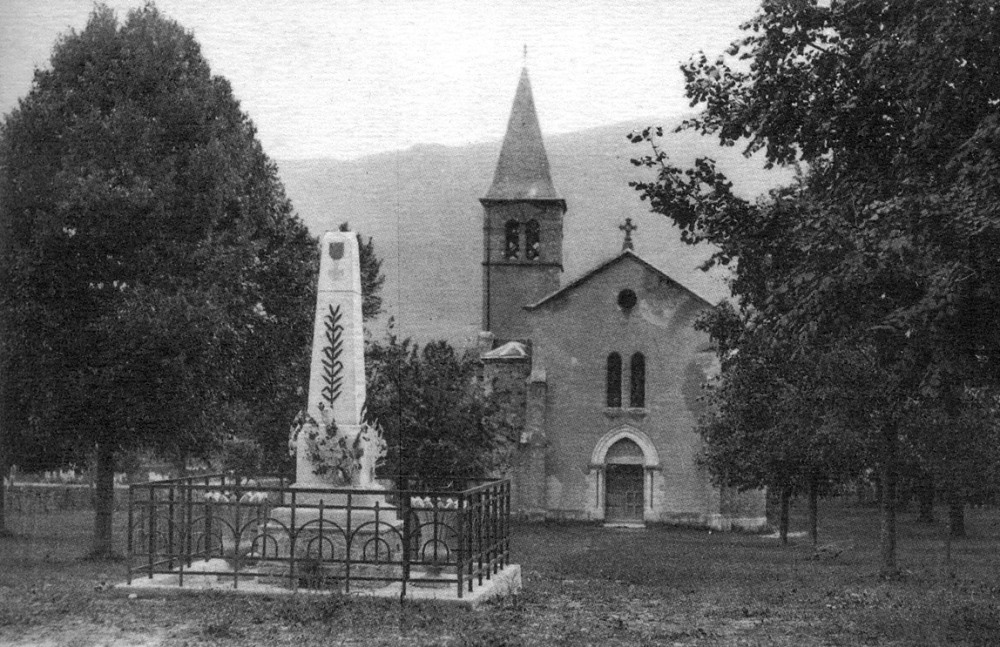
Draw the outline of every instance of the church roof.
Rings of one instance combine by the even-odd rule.
[[[514,100],[506,132],[492,184],[483,200],[488,201],[529,200],[562,200],[555,189],[551,179],[548,161],[536,112],[527,68],[523,68]]]
[[[586,282],[593,277],[612,266],[631,258],[656,275],[676,285],[709,307],[714,306],[709,301],[686,286],[682,284],[639,256],[632,249],[626,249],[616,256],[601,264],[554,292],[544,297],[540,300],[532,304],[524,305],[525,309],[531,311],[551,301],[556,299]]]
[[[524,343],[516,341],[510,341],[482,355],[482,360],[517,360],[530,358],[530,353]]]

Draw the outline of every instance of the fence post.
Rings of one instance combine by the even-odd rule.
[[[204,523],[205,543],[205,553],[204,557],[206,561],[211,558],[212,525],[212,512],[211,501],[207,496],[209,493],[210,477],[205,475],[204,480],[205,489],[203,491],[202,504],[204,508],[204,513],[205,519]]]
[[[189,482],[185,490],[185,517],[184,536],[185,540],[184,551],[187,566],[190,567],[192,563],[193,543],[193,491]]]
[[[238,589],[239,576],[239,572],[242,567],[242,561],[240,557],[240,544],[242,537],[242,532],[239,481],[237,478],[236,487],[234,494],[236,501],[235,522],[233,528],[233,539],[234,543],[233,552],[233,561],[234,589]],[[224,552],[224,544],[223,546],[223,554]]]
[[[410,574],[410,552],[412,543],[411,536],[412,529],[411,525],[409,504],[410,506],[410,496],[401,490],[400,491],[399,509],[403,516],[402,566],[402,577],[400,599],[401,604],[406,599],[407,591],[407,585]]]
[[[486,578],[490,580],[492,575],[493,559],[495,552],[494,540],[495,536],[495,506],[497,498],[495,488],[491,486],[487,494],[487,517],[486,521],[488,528],[486,540]]]
[[[476,521],[476,534],[477,574],[478,584],[482,586],[483,580],[483,540],[484,528],[483,517],[484,513],[483,494],[481,491],[476,493],[477,508]]]
[[[457,521],[458,544],[457,567],[456,571],[457,577],[457,596],[460,600],[463,597],[464,589],[463,577],[464,575],[466,540],[465,516],[467,508],[467,499],[465,493],[463,492],[459,494]]]
[[[156,552],[156,492],[153,486],[149,487],[149,503],[148,507],[149,521],[148,552],[148,560],[149,578],[152,579]]]
[[[167,509],[168,513],[167,518],[168,527],[167,538],[168,569],[172,570],[174,566],[175,530],[175,486],[171,484],[168,490],[168,504]]]
[[[290,518],[290,525],[288,529],[289,539],[289,567],[288,571],[290,580],[289,584],[293,591],[298,591],[298,579],[296,571],[296,559],[295,554],[298,537],[296,522],[296,516],[297,494],[294,489],[291,493]]]
[[[497,551],[496,547],[498,512],[498,495],[496,486],[491,485],[488,494],[488,517],[487,522],[489,530],[487,545],[487,579],[491,579],[492,575],[495,571]]]
[[[353,546],[352,523],[352,516],[353,500],[352,493],[348,490],[347,497],[346,531],[345,578],[345,593],[350,593],[351,558],[351,554]]]
[[[510,533],[511,503],[511,484],[510,480],[504,480],[504,537],[503,552],[504,556],[503,565],[505,568],[510,562]]]
[[[128,493],[128,506],[127,521],[128,525],[127,532],[127,584],[131,585],[132,579],[132,569],[134,553],[133,541],[134,507],[134,486],[129,484]]]
[[[325,588],[326,584],[326,579],[324,575],[323,556],[324,534],[325,499],[320,498],[319,503],[318,534],[316,539],[317,547],[317,565],[312,585],[314,589]]]

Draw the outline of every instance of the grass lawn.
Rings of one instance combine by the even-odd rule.
[[[941,526],[921,526],[902,514],[899,527],[900,563],[906,572],[896,581],[882,581],[876,576],[878,518],[873,509],[821,502],[821,544],[833,544],[844,552],[817,554],[803,537],[786,547],[761,536],[654,527],[644,530],[615,530],[580,524],[517,525],[514,529],[514,561],[524,567],[525,592],[474,612],[443,606],[373,600],[247,597],[216,594],[130,599],[108,591],[103,582],[124,580],[124,564],[81,561],[89,543],[91,512],[14,515],[8,525],[18,536],[0,539],[0,646],[181,645],[408,645],[500,646],[539,645],[1000,645],[1000,511],[981,509],[968,511],[969,539],[954,543],[951,565],[945,563]],[[796,508],[792,529],[805,525]]]

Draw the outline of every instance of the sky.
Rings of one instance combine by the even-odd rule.
[[[160,11],[194,33],[214,73],[228,78],[242,107],[256,124],[264,149],[273,159],[352,158],[430,143],[454,146],[501,139],[506,123],[513,89],[526,60],[534,87],[537,109],[546,136],[646,117],[668,118],[689,112],[678,65],[700,50],[714,57],[740,35],[738,25],[753,16],[760,0],[533,0],[529,1],[315,0],[158,0]],[[8,113],[29,90],[34,68],[47,66],[54,42],[70,29],[82,30],[93,7],[91,0],[0,0],[0,113]],[[142,0],[107,0],[123,21],[129,8],[143,5]]]

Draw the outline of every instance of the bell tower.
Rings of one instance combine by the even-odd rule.
[[[566,211],[566,203],[557,193],[552,182],[527,70],[525,67],[521,74],[493,181],[485,197],[480,199],[484,209],[483,305],[482,329],[491,333],[498,342],[526,339],[529,335],[525,306],[559,289],[562,261],[563,218]]]

